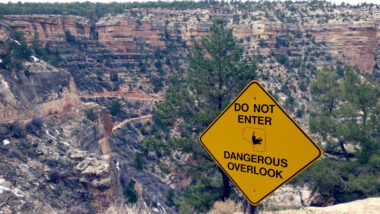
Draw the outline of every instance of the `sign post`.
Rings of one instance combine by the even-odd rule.
[[[251,204],[250,203],[249,210],[249,214],[257,214],[257,206],[255,206]]]
[[[288,182],[316,161],[322,156],[322,150],[313,141],[289,115],[263,87],[256,81],[251,81],[243,90],[213,122],[209,126],[201,135],[199,139],[201,143],[208,152],[229,177],[232,182],[239,188],[250,204],[256,206],[280,187]]]

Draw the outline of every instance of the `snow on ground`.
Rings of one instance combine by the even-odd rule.
[[[56,137],[50,134],[48,130],[46,130],[46,134],[51,137],[51,138],[56,139]]]
[[[9,89],[9,86],[7,82],[3,79],[1,79],[1,83],[5,89]]]
[[[11,143],[10,142],[8,139],[4,139],[6,140],[3,140],[3,145],[7,145]]]
[[[19,45],[21,45],[19,41],[11,39],[11,41],[13,41]]]
[[[30,57],[32,58],[34,62],[38,62],[39,60],[37,57],[33,56]]]
[[[71,145],[67,142],[63,141],[62,142],[65,146],[69,146]]]
[[[0,193],[3,193],[5,191],[9,191],[11,190],[7,187],[2,185],[3,182],[4,184],[5,180],[0,178]]]
[[[116,161],[116,166],[119,171],[120,171],[119,163],[120,162]]]
[[[21,190],[17,188],[16,187],[13,191],[9,188],[1,184],[5,183],[5,179],[0,178],[0,194],[4,192],[5,191],[12,191],[15,196],[19,197],[23,197],[25,196],[21,194]]]
[[[14,190],[14,194],[18,197],[25,197],[19,192],[21,192],[20,189],[16,188]]]

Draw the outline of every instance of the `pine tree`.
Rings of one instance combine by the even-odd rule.
[[[228,177],[224,173],[216,164],[203,148],[198,141],[198,136],[244,87],[250,81],[256,78],[256,65],[254,61],[243,57],[243,48],[236,43],[232,33],[232,29],[227,28],[224,20],[216,19],[210,27],[208,35],[204,37],[198,42],[194,42],[192,49],[188,56],[188,71],[185,77],[176,76],[171,79],[165,94],[165,101],[158,104],[154,114],[155,128],[156,132],[145,140],[146,145],[152,146],[159,154],[169,154],[173,151],[180,151],[184,153],[190,153],[193,164],[191,167],[184,166],[194,179],[194,184],[190,186],[184,196],[184,202],[200,211],[206,211],[214,201],[228,198],[232,192]]]

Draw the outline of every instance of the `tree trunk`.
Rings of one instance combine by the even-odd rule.
[[[222,174],[223,184],[223,193],[222,200],[228,199],[230,195],[231,191],[231,187],[229,182],[229,178],[228,177],[220,167],[218,167],[219,172]]]
[[[350,160],[349,156],[344,146],[344,143],[340,141],[339,144],[340,147],[343,153],[343,154],[347,161],[351,161]]]
[[[334,103],[334,101],[331,101],[329,107],[329,111],[331,114],[333,109]]]

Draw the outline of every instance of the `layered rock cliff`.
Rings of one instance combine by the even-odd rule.
[[[76,93],[76,88],[72,76],[68,72],[61,70],[55,68],[42,61],[37,62],[26,62],[24,72],[18,72],[14,75],[0,75],[0,92],[1,96],[0,103],[0,114],[2,122],[9,122],[29,120],[33,118],[42,117],[58,113],[62,114],[71,111],[72,108],[80,104],[80,100]]]
[[[258,7],[247,12],[237,8],[222,8],[218,11],[214,8],[192,10],[144,9],[134,9],[122,14],[114,16],[109,15],[94,22],[87,18],[75,16],[49,15],[9,15],[5,17],[6,23],[14,29],[24,32],[29,42],[37,35],[39,40],[44,44],[48,43],[54,45],[63,44],[65,40],[67,31],[78,40],[94,40],[113,52],[113,55],[122,55],[126,58],[137,58],[141,55],[145,55],[141,49],[141,43],[163,49],[167,48],[167,38],[178,38],[184,41],[190,47],[193,40],[196,40],[207,33],[209,25],[214,18],[224,18],[230,21],[230,26],[234,28],[234,35],[241,39],[253,38],[245,44],[246,48],[251,49],[266,56],[276,53],[276,37],[283,35],[295,36],[300,33],[307,34],[315,38],[315,42],[324,42],[326,45],[324,51],[342,62],[358,67],[362,71],[372,73],[375,68],[378,57],[379,31],[379,9],[336,9],[326,6],[326,10],[310,10],[302,11],[302,4],[299,4],[297,16],[286,8],[278,6],[275,11],[260,11]],[[285,18],[292,16],[294,20],[289,23],[277,14],[281,12]],[[322,22],[318,17],[330,17]],[[259,47],[259,41],[267,45]],[[233,21],[233,17],[239,17],[237,21]]]
[[[68,32],[73,35],[77,37],[83,37],[90,38],[90,27],[91,27],[89,19],[77,16],[65,15],[67,16],[57,15],[33,15],[17,16],[11,15],[7,17],[8,23],[14,28],[23,32],[28,42],[31,42],[36,36],[40,42],[44,44],[51,42],[56,43],[65,41],[65,33]]]

